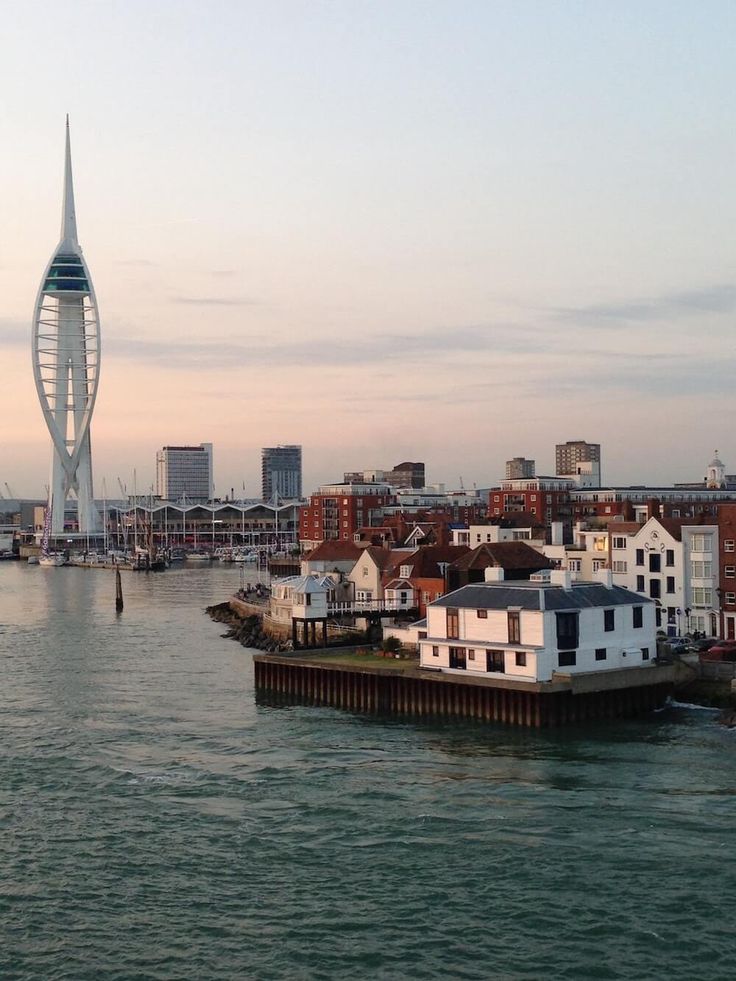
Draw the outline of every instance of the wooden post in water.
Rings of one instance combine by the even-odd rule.
[[[116,569],[116,595],[115,608],[117,613],[121,613],[124,607],[121,576],[119,569]]]

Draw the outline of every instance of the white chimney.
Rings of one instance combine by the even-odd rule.
[[[485,582],[500,582],[504,581],[505,577],[503,568],[499,566],[487,566],[484,574],[485,578]]]
[[[565,570],[551,570],[550,580],[551,584],[563,587],[565,589],[571,589],[571,575],[569,570],[565,569]]]
[[[563,545],[563,523],[560,521],[555,521],[550,524],[551,545]]]
[[[605,568],[596,571],[594,575],[595,580],[610,588],[613,586],[612,570]]]

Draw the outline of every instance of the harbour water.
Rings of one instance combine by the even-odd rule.
[[[0,978],[87,981],[266,979],[725,979],[734,976],[732,906],[736,891],[736,733],[717,725],[713,712],[674,708],[646,720],[542,732],[488,725],[407,723],[308,707],[275,707],[254,698],[251,652],[220,636],[222,629],[202,612],[239,586],[240,571],[231,566],[124,575],[125,611],[115,615],[114,577],[107,572],[3,563],[0,567]]]

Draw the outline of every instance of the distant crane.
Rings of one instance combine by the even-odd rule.
[[[8,483],[6,481],[4,484],[10,498],[12,499],[16,497],[16,496],[11,489]]]
[[[122,482],[120,477],[118,477],[117,480],[121,493],[123,498],[127,498],[127,487]]]

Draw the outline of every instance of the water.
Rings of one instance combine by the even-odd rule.
[[[679,709],[636,722],[542,734],[495,726],[403,723],[308,707],[277,708],[255,702],[251,653],[220,635],[224,629],[202,613],[237,587],[240,573],[232,567],[124,575],[125,612],[114,613],[114,579],[109,573],[2,563],[0,572],[0,978],[87,981],[266,979],[723,979],[733,976],[731,907],[736,891],[736,734],[717,725],[713,713]]]

